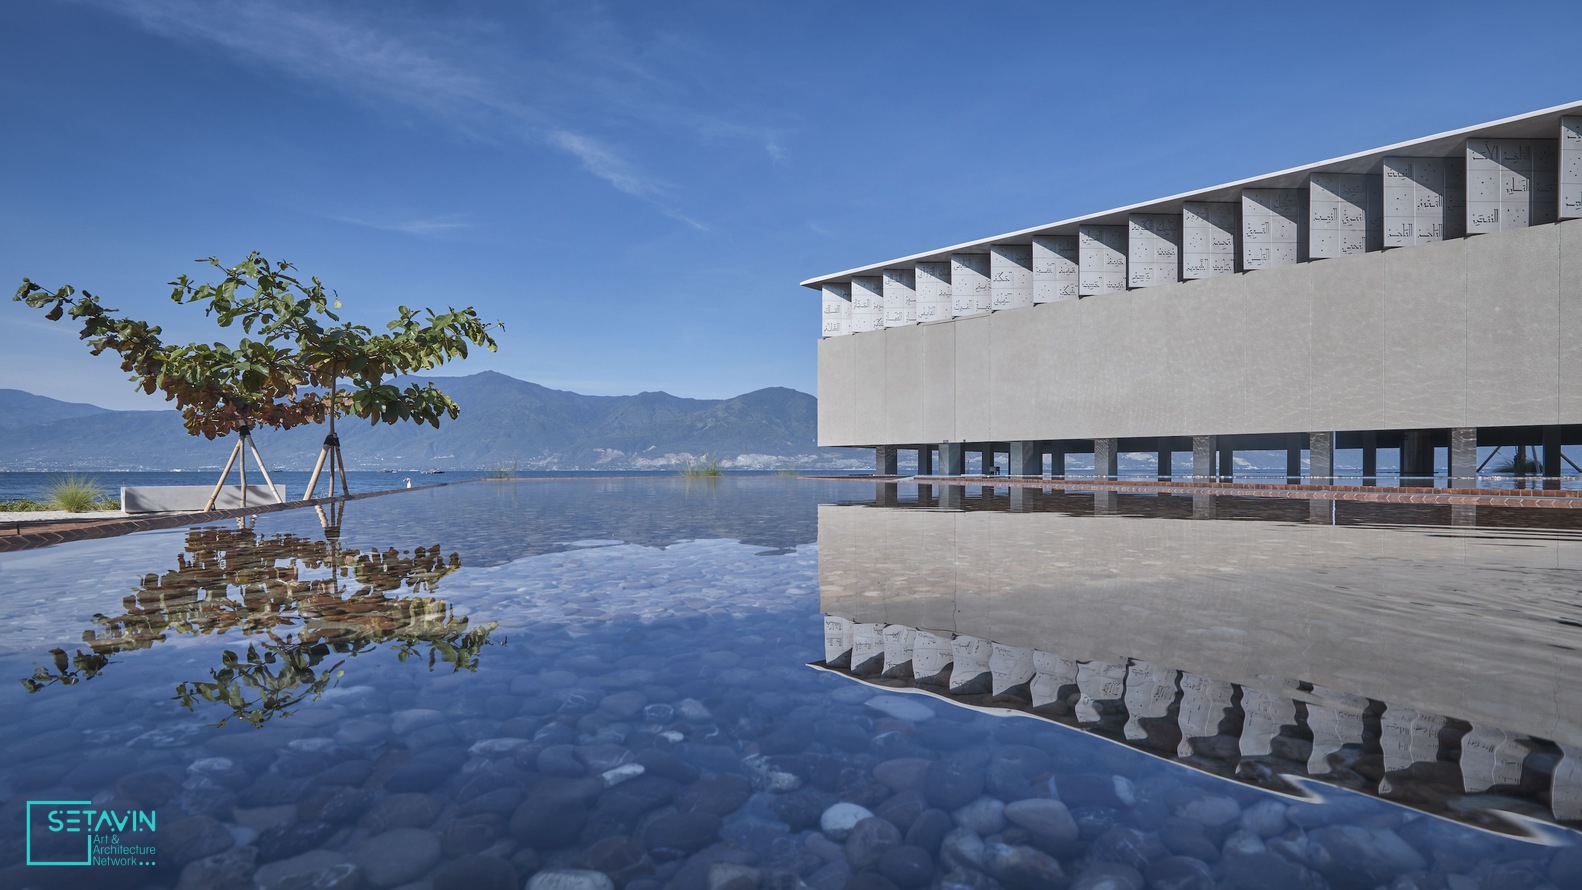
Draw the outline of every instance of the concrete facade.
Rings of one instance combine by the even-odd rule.
[[[1053,443],[1081,440],[1430,431],[1441,448],[1452,430],[1481,430],[1534,427],[1531,445],[1582,423],[1582,341],[1571,335],[1582,321],[1582,220],[1564,206],[1582,172],[1582,105],[1541,112],[1203,191],[948,248],[803,282],[824,293],[827,336],[819,342],[819,445],[906,448],[952,443],[1009,453],[1013,443],[1043,442],[1041,454],[1057,453]],[[936,322],[882,326],[853,335],[839,300],[891,269],[916,269],[918,320],[925,318],[925,281],[940,291],[939,272],[951,274],[954,306]],[[1455,475],[1466,465],[1465,434],[1455,446]]]

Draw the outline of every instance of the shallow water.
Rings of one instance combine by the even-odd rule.
[[[1576,613],[1577,532],[1559,511],[1506,511],[1131,495],[951,490],[772,478],[482,482],[348,503],[340,517],[304,509],[182,531],[152,532],[1,556],[0,671],[19,681],[0,690],[0,886],[347,886],[520,887],[531,878],[567,887],[1034,886],[1112,878],[1124,886],[1363,886],[1464,876],[1475,886],[1569,886],[1582,872],[1575,836],[1572,691],[1582,626]],[[85,856],[88,832],[50,831],[49,812],[150,813],[157,827],[114,833],[115,849],[153,846],[152,865],[26,866],[28,860]]]

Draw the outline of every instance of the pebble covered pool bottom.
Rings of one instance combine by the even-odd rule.
[[[1490,831],[1351,791],[1276,794],[1034,716],[1000,716],[826,670],[818,507],[864,497],[861,484],[764,478],[697,482],[664,479],[480,482],[346,503],[343,514],[299,510],[179,531],[143,533],[1,556],[0,672],[14,679],[0,693],[0,887],[248,888],[557,888],[1081,888],[1582,887],[1582,857],[1564,823],[1527,837]]]

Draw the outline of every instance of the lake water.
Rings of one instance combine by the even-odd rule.
[[[0,471],[0,501],[21,500],[47,501],[50,486],[69,476],[88,479],[99,485],[109,497],[118,497],[121,487],[179,485],[212,486],[218,478],[218,468],[179,471],[103,471],[65,472]],[[350,492],[357,493],[405,488],[408,480],[415,486],[490,478],[499,472],[492,470],[455,470],[441,473],[362,471],[347,471],[347,482]],[[301,497],[312,474],[308,471],[271,470],[271,478],[278,485],[285,486],[289,498]],[[600,471],[521,471],[513,474],[521,478],[604,478],[612,474]],[[678,476],[677,471],[631,471],[620,475],[661,478]],[[264,484],[254,467],[249,467],[249,484]],[[328,490],[327,471],[317,484],[322,497]],[[233,486],[240,483],[234,470],[227,482]],[[735,475],[771,475],[767,473],[731,473]]]
[[[0,555],[0,672],[17,680],[0,688],[0,887],[578,887],[1336,887],[1566,887],[1580,884],[1582,672],[1582,518],[1579,513],[831,482],[772,478],[477,482],[255,518]],[[28,865],[96,858],[80,868]]]

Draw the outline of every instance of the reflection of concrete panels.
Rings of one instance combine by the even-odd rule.
[[[913,642],[913,671],[916,678],[923,680],[937,677],[951,666],[953,658],[952,644],[953,634],[946,631],[932,632],[919,629]]]
[[[1176,671],[1146,662],[1132,661],[1128,667],[1124,699],[1128,719],[1122,731],[1128,740],[1139,741],[1147,738],[1147,730],[1142,727],[1139,721],[1146,718],[1161,718],[1167,716],[1170,706],[1175,701],[1176,685]]]
[[[1466,230],[1465,207],[1465,164],[1460,158],[1397,158],[1384,158],[1382,163],[1383,179],[1384,247],[1420,245],[1463,236]]]
[[[991,295],[991,308],[996,311],[1031,306],[1033,301],[1032,245],[1003,244],[991,246],[990,255]]]
[[[1062,701],[1061,692],[1067,688],[1075,685],[1079,667],[1077,662],[1046,652],[1035,649],[1033,655],[1035,673],[1030,685],[1031,703],[1033,707],[1041,707]]]
[[[963,317],[986,314],[991,310],[991,291],[989,254],[954,254],[951,259],[952,317]]]
[[[1463,737],[1460,762],[1465,790],[1469,793],[1482,792],[1492,787],[1516,785],[1521,782],[1524,760],[1533,750],[1529,743],[1504,730],[1483,726],[1475,726]]]
[[[1178,214],[1134,214],[1128,216],[1128,286],[1135,288],[1174,283],[1180,279],[1180,267],[1182,220]]]
[[[1309,257],[1326,258],[1355,255],[1381,249],[1383,245],[1382,193],[1380,177],[1362,174],[1313,173],[1309,183]]]
[[[1032,243],[1033,277],[1033,299],[1035,303],[1077,299],[1079,295],[1079,257],[1077,235],[1045,235],[1034,237]]]
[[[826,614],[824,618],[825,636],[825,660],[827,664],[835,664],[839,662],[848,662],[852,647],[853,622],[848,618]]]
[[[950,264],[946,262],[918,262],[916,266],[915,282],[917,305],[917,323],[923,323],[942,320],[952,317],[952,292]]]
[[[952,642],[952,655],[953,663],[950,681],[950,690],[955,691],[967,689],[972,683],[990,672],[990,658],[992,654],[992,647],[989,641],[966,635],[957,635]]]
[[[1126,664],[1091,661],[1079,664],[1076,682],[1080,695],[1075,710],[1077,719],[1083,723],[1098,723],[1101,717],[1100,706],[1123,701],[1125,690]]]
[[[911,325],[917,323],[915,271],[911,269],[889,269],[884,271],[883,278],[884,327],[897,327]]]
[[[1328,707],[1309,702],[1307,706],[1307,725],[1312,734],[1312,746],[1307,767],[1308,775],[1317,776],[1326,775],[1332,771],[1329,755],[1338,754],[1345,745],[1361,745],[1364,737],[1363,711],[1367,704],[1366,699],[1353,695],[1339,695],[1340,707]]]
[[[1230,274],[1236,271],[1237,243],[1239,232],[1239,205],[1231,202],[1205,202],[1187,201],[1184,207],[1182,218],[1182,278],[1187,279],[1200,279]]]
[[[1220,680],[1206,678],[1184,671],[1179,679],[1182,695],[1178,713],[1178,722],[1182,736],[1178,749],[1178,756],[1187,757],[1194,753],[1193,739],[1208,739],[1219,735],[1219,728],[1231,706],[1235,691],[1231,683]]]
[[[853,276],[851,283],[851,333],[862,333],[877,330],[883,327],[884,300],[883,293],[883,279],[879,276]]]
[[[1299,189],[1248,188],[1242,191],[1242,268],[1249,270],[1291,265],[1306,260],[1306,228],[1307,224],[1306,191]]]
[[[1127,228],[1119,226],[1079,225],[1078,243],[1079,265],[1079,296],[1088,296],[1123,291],[1127,288],[1126,264],[1127,260]]]
[[[1567,116],[1561,119],[1558,153],[1558,214],[1560,218],[1582,218],[1582,117]]]
[[[1552,140],[1470,139],[1466,147],[1466,231],[1470,234],[1489,233],[1555,221],[1557,208],[1558,147]]]
[[[851,665],[852,672],[879,672],[882,668],[884,652],[883,637],[883,625],[878,623],[853,623],[853,643]]]
[[[893,624],[885,626],[882,633],[884,650],[884,672],[888,675],[899,673],[903,670],[910,671],[913,654],[913,646],[917,631],[908,625]]]
[[[1295,726],[1297,722],[1295,704],[1290,698],[1280,695],[1274,695],[1253,687],[1243,687],[1242,707],[1244,719],[1239,748],[1242,756],[1264,756],[1272,753],[1272,740],[1282,732],[1284,726]]]
[[[1033,651],[1031,647],[1010,646],[999,643],[991,643],[990,667],[993,694],[998,696],[1018,692],[1033,679],[1034,674]]]
[[[846,335],[852,333],[852,310],[850,285],[841,283],[832,283],[822,286],[823,306],[822,336],[826,337]]]

